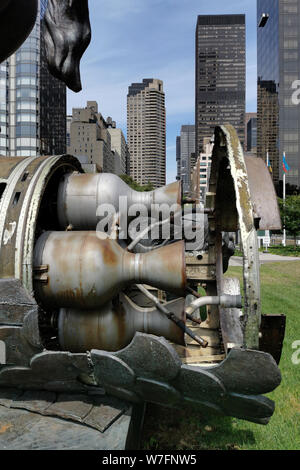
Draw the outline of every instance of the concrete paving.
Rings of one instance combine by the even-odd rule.
[[[299,261],[300,263],[300,257],[280,256],[268,253],[264,253],[260,252],[259,254],[260,260],[260,264],[272,263],[277,262],[282,262]],[[235,256],[230,259],[230,261],[229,265],[232,266],[242,266],[243,260],[242,262],[242,257],[237,257]]]

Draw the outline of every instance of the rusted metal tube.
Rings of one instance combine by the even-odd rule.
[[[92,232],[46,232],[39,239],[36,245],[34,255],[34,285],[36,297],[46,306],[56,307],[96,309],[109,301],[131,283],[144,283],[180,295],[184,293],[186,281],[184,243],[181,241],[145,254],[136,254],[129,253],[122,249],[116,241],[109,239],[102,233],[103,239],[99,238],[100,233]]]
[[[217,305],[224,308],[242,308],[242,297],[239,295],[230,295],[224,294],[220,296],[209,296],[198,298],[191,303],[186,309],[186,314],[192,315],[195,310],[203,306],[210,305]]]
[[[198,343],[201,347],[205,348],[208,346],[208,342],[194,333],[192,330],[187,327],[185,323],[185,319],[180,319],[171,311],[165,306],[167,305],[162,305],[159,300],[144,287],[145,286],[138,285],[138,287],[143,294],[147,297],[152,300],[159,310],[172,322],[176,324],[179,329],[180,329]]]
[[[101,217],[96,215],[97,209],[105,204],[110,204],[118,212],[124,213],[124,208],[120,207],[120,197],[126,198],[126,202],[127,208],[135,204],[141,204],[145,206],[150,213],[152,204],[166,204],[169,206],[176,204],[181,205],[181,182],[176,182],[164,187],[148,192],[140,192],[132,190],[122,179],[115,175],[107,173],[99,174],[80,174],[75,172],[65,175],[59,186],[58,195],[58,217],[61,228],[65,228],[72,225],[75,230],[95,230],[98,223]]]
[[[136,332],[141,332],[158,336],[163,336],[167,339],[177,344],[184,345],[184,333],[172,322],[156,308],[142,308],[137,305],[125,295],[121,293],[120,297],[108,303],[98,310],[87,310],[83,311],[71,309],[61,309],[59,314],[58,327],[59,342],[62,350],[69,351],[75,353],[83,353],[92,349],[97,349],[109,351],[117,351],[127,346],[133,338]],[[175,313],[179,320],[183,318],[184,314],[184,298],[179,298],[164,305]]]

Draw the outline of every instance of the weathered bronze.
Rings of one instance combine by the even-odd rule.
[[[136,404],[146,401],[174,407],[194,406],[264,424],[268,422],[274,411],[274,403],[261,395],[270,392],[280,384],[280,372],[272,356],[259,350],[259,344],[268,344],[268,351],[272,352],[266,329],[261,328],[259,269],[256,239],[256,219],[268,225],[267,214],[261,202],[261,189],[251,182],[251,162],[246,163],[234,130],[229,125],[216,129],[216,134],[210,185],[204,212],[204,235],[196,251],[189,251],[183,241],[175,242],[174,233],[157,248],[155,243],[150,243],[142,254],[129,250],[139,251],[133,240],[110,239],[95,231],[97,220],[92,214],[98,203],[110,203],[118,211],[118,196],[124,195],[134,202],[141,197],[149,211],[152,203],[180,203],[180,186],[176,183],[149,194],[137,195],[110,175],[85,176],[77,160],[69,156],[0,159],[0,322],[0,340],[5,346],[5,364],[0,366],[0,387],[87,394],[91,388]],[[232,251],[228,231],[241,230],[244,254],[245,306],[240,309],[240,281],[223,276]],[[142,283],[167,291],[168,303],[154,299],[157,307],[143,308],[132,283]],[[201,298],[183,306],[185,298],[176,298],[187,291]],[[268,201],[274,212],[272,226],[278,223],[276,199]],[[184,313],[193,311],[201,305],[206,305],[205,312],[195,313],[188,320]],[[53,404],[50,408],[67,416],[67,406]],[[88,201],[80,181],[88,181]],[[199,231],[201,226],[191,218],[189,222]],[[140,286],[147,297],[149,287]],[[276,347],[276,359],[281,349]]]
[[[23,43],[33,29],[36,19],[38,8],[38,0],[2,0],[0,6],[0,63],[2,62],[15,52]]]
[[[47,9],[43,21],[42,34],[44,34],[46,54],[49,69],[53,76],[66,83],[69,88],[75,92],[79,92],[82,88],[80,74],[80,61],[91,40],[91,32],[89,16],[88,0],[48,0]],[[0,63],[4,61],[20,47],[29,35],[35,24],[38,10],[38,0],[2,0],[0,7]]]
[[[80,60],[91,40],[91,31],[89,17],[88,0],[48,0],[48,5],[44,19],[45,25],[45,31],[44,35],[46,50],[46,56],[50,72],[55,77],[66,83],[69,88],[75,92],[79,92],[82,88],[80,74]]]

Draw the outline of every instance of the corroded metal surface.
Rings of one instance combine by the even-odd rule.
[[[123,180],[116,175],[107,173],[99,174],[84,174],[72,173],[64,177],[59,185],[58,196],[58,214],[61,228],[65,228],[72,224],[73,230],[95,230],[99,221],[105,214],[100,215],[98,208],[107,204],[112,206],[116,212],[120,212],[122,216],[127,218],[128,214],[123,212],[136,204],[142,205],[148,210],[150,215],[151,207],[155,204],[165,204],[170,207],[177,204],[181,206],[181,182],[176,182],[150,192],[141,192],[132,190]],[[123,198],[124,207],[120,206],[120,198]]]
[[[93,349],[98,349],[110,351],[117,351],[122,349],[130,343],[137,331],[164,337],[175,343],[184,345],[184,332],[173,323],[169,321],[157,308],[142,308],[133,302],[122,293],[119,298],[97,310],[88,310],[84,311],[76,310],[61,309],[58,322],[58,328],[59,342],[62,350],[79,353],[89,351]],[[184,298],[180,298],[163,305],[168,309],[176,314],[179,319],[184,319]]]
[[[261,331],[260,342],[260,350],[271,354],[275,361],[279,364],[281,358],[286,325],[286,315],[270,315],[262,315]]]
[[[137,404],[151,402],[174,407],[191,406],[264,424],[268,422],[274,410],[273,402],[259,395],[275,390],[281,379],[279,370],[271,355],[257,351],[260,325],[259,272],[256,230],[258,215],[250,189],[244,157],[235,132],[229,125],[216,129],[210,186],[207,196],[208,236],[202,250],[187,258],[188,266],[186,270],[184,241],[142,254],[133,254],[123,249],[117,242],[95,232],[72,231],[70,212],[62,224],[58,214],[71,194],[76,196],[69,205],[84,215],[80,223],[95,226],[90,216],[101,201],[115,204],[120,194],[128,194],[127,185],[117,188],[119,180],[107,175],[86,178],[78,173],[81,169],[79,163],[70,156],[43,157],[4,161],[1,180],[0,223],[0,277],[13,279],[0,281],[0,288],[8,284],[9,289],[0,302],[0,340],[5,342],[7,361],[0,365],[0,387],[36,391],[31,409],[45,413],[50,411],[64,419],[84,420],[88,415],[92,426],[95,421],[88,396],[91,389]],[[208,296],[218,296],[226,292],[238,294],[238,281],[224,281],[223,274],[227,258],[223,248],[224,232],[235,231],[240,227],[241,231],[244,259],[245,302],[244,323],[240,323],[241,312],[212,306],[207,309],[207,317],[198,327],[209,342],[208,354],[211,362],[223,362],[207,367],[189,366],[182,363],[174,348],[165,338],[175,343],[184,344],[183,334],[155,309],[142,310],[120,292],[131,283],[144,283],[178,294],[185,294],[186,278],[195,289],[200,281]],[[176,183],[154,192],[138,194],[128,191],[132,201],[143,200],[148,207],[153,203],[180,201],[180,186]],[[48,406],[39,391],[80,395],[72,401],[62,397]],[[181,298],[165,306],[181,317],[183,311]],[[16,285],[19,295],[12,301],[11,285]],[[90,195],[89,204],[77,202]],[[24,407],[26,395],[19,400],[19,406]],[[83,192],[81,186],[83,179],[88,184]],[[111,181],[116,183],[115,191],[111,191]],[[102,407],[102,417],[105,422],[106,411]],[[60,310],[58,325],[55,318]],[[31,296],[34,288],[35,301]]]
[[[277,197],[271,175],[267,166],[263,159],[254,157],[245,157],[245,161],[247,170],[252,206],[253,206],[254,218],[259,220],[259,230],[281,230],[282,227],[280,214],[278,204]]]
[[[185,268],[184,242],[180,241],[166,247],[142,255],[129,253],[122,249],[116,241],[109,239],[104,233],[102,239],[97,232],[49,232],[42,235],[36,244],[34,261],[35,277],[35,289],[36,295],[45,305],[61,307],[97,309],[118,294],[123,289],[134,282],[149,284],[154,286],[180,295],[184,293],[186,281]],[[41,267],[45,267],[48,271],[40,273]]]
[[[39,215],[39,211],[48,183],[66,171],[81,170],[78,160],[69,156],[56,156],[54,157],[33,157],[17,159],[2,157],[0,161],[0,179],[5,180],[6,186],[0,201],[0,278],[14,277],[21,280],[28,292],[32,294],[32,266],[33,248],[35,240],[35,233]]]
[[[221,249],[217,250],[217,241],[222,230],[240,230],[243,255],[244,299],[244,321],[243,326],[244,346],[248,348],[259,349],[259,332],[261,317],[260,286],[260,279],[258,245],[253,209],[247,170],[242,148],[235,130],[231,125],[227,125],[216,128],[212,167],[212,175],[210,183],[210,194],[215,193],[216,222],[215,224],[216,234],[215,243],[217,254],[217,283],[219,291],[223,292],[222,260]],[[221,316],[227,313],[221,311]]]
[[[227,143],[227,154],[230,166],[231,173],[234,183],[236,199],[236,206],[239,219],[239,227],[241,235],[241,243],[243,251],[244,302],[244,346],[250,348],[259,349],[259,331],[261,319],[260,280],[260,270],[258,244],[253,211],[247,171],[243,154],[243,150],[237,136],[236,132],[231,125],[221,127]]]
[[[222,337],[225,350],[227,354],[230,350],[234,348],[238,348],[243,346],[243,335],[241,321],[242,314],[242,310],[238,308],[231,308],[226,310],[226,314],[221,316],[220,319],[222,331]],[[231,295],[240,295],[240,284],[238,278],[230,278],[226,277],[228,278],[224,278],[223,287],[223,293]]]

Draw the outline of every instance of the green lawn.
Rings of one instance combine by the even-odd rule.
[[[300,247],[298,246],[285,246],[287,247],[279,246],[270,246],[268,249],[269,253],[281,256],[300,257]]]
[[[268,396],[276,402],[276,412],[267,426],[261,426],[232,418],[214,417],[198,413],[189,414],[184,410],[171,410],[148,404],[145,422],[142,449],[169,450],[181,449],[192,450],[211,449],[300,450],[300,365],[292,364],[292,355],[295,351],[291,348],[294,341],[300,340],[300,262],[291,262],[275,263],[263,265],[261,269],[261,279],[262,309],[263,313],[284,313],[287,317],[287,326],[282,359],[280,365],[282,376],[282,383],[280,387]],[[242,277],[242,268],[233,266],[228,272],[228,276]]]

